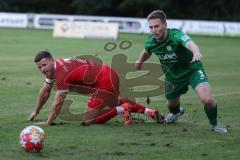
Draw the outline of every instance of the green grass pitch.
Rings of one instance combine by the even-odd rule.
[[[240,53],[240,39],[236,38],[208,37],[192,36],[193,40],[198,44],[204,56],[203,62],[207,71],[213,91],[219,107],[219,119],[222,124],[229,127],[229,132],[225,135],[214,133],[210,130],[207,119],[198,98],[191,89],[186,95],[183,95],[181,101],[186,111],[184,115],[177,123],[169,125],[160,125],[148,122],[143,122],[137,121],[128,127],[124,126],[120,120],[116,118],[103,125],[82,126],[78,123],[67,123],[63,125],[47,126],[42,127],[46,134],[46,142],[43,150],[39,153],[25,153],[18,143],[18,135],[23,128],[33,123],[26,121],[26,117],[32,112],[37,98],[38,92],[44,80],[33,62],[33,58],[36,53],[42,50],[48,49],[57,58],[65,58],[76,55],[96,55],[106,63],[111,65],[111,60],[114,55],[122,53],[127,54],[129,62],[134,62],[142,49],[144,44],[145,35],[135,34],[120,34],[119,40],[115,42],[118,46],[122,40],[127,40],[132,42],[132,47],[126,50],[122,50],[118,48],[110,52],[104,51],[104,45],[109,41],[105,40],[85,40],[75,39],[53,38],[51,30],[41,30],[9,29],[1,28],[0,31],[0,145],[0,159],[8,160],[9,159],[58,159],[56,160],[75,159],[102,159],[106,160],[119,159],[157,159],[170,160],[174,159],[183,160],[206,160],[210,159],[215,160],[235,160],[240,159],[240,90]],[[87,105],[87,97],[83,97],[73,96],[74,104],[71,110],[76,113],[81,111]],[[150,107],[160,107],[161,111],[167,112],[164,97],[151,99]],[[47,119],[50,111],[50,103],[47,103],[42,110],[35,122]],[[149,62],[159,63],[156,57],[152,56]],[[137,101],[147,105],[144,98]],[[54,91],[52,92],[51,101],[53,100]]]

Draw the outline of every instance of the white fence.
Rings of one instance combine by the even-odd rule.
[[[53,36],[56,37],[75,38],[90,38],[109,39],[116,40],[118,36],[118,23],[114,23],[94,22],[86,22],[66,21],[60,21],[56,20],[54,24]]]
[[[28,22],[27,14],[23,14],[11,13],[0,13],[0,27],[7,27],[22,28],[27,28]]]
[[[68,15],[46,14],[30,14],[12,13],[8,13],[2,12],[0,15],[0,27],[8,27],[25,28],[48,29],[53,29],[54,21],[57,20],[75,21],[84,22],[107,22],[118,23],[120,32],[135,33],[149,33],[148,25],[145,18],[127,18],[115,17],[93,16],[78,16]],[[231,22],[209,21],[183,20],[177,20],[169,19],[167,22],[169,28],[178,28],[182,30],[187,33],[199,35],[203,35],[232,36],[236,36],[240,37],[240,22]]]

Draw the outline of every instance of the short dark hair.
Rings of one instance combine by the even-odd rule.
[[[49,59],[53,59],[53,58],[50,52],[46,51],[42,51],[40,52],[35,56],[34,61],[35,63],[40,61],[41,59],[45,58]]]
[[[164,24],[166,21],[166,14],[161,10],[155,10],[151,12],[147,17],[147,19],[148,21],[152,19],[160,19]]]

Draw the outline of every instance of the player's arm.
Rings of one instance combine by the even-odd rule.
[[[193,56],[191,63],[192,62],[193,62],[201,60],[203,57],[203,56],[200,51],[198,46],[191,40],[187,42],[185,46],[186,48],[192,52]]]
[[[47,124],[50,125],[51,125],[56,118],[60,111],[65,99],[66,95],[66,93],[61,93],[57,92],[55,96],[55,99],[52,105],[52,109],[47,121]]]
[[[64,102],[66,95],[66,93],[63,93],[57,92],[55,96],[55,99],[52,105],[51,113],[50,114],[47,121],[46,121],[35,123],[37,125],[51,125],[54,121],[59,113]]]
[[[144,49],[140,54],[138,59],[135,63],[135,67],[137,70],[141,70],[143,66],[143,64],[146,60],[150,58],[151,54],[150,54]]]
[[[34,110],[33,111],[29,116],[27,119],[28,120],[32,121],[38,114],[43,106],[47,101],[50,96],[52,87],[52,84],[48,83],[44,83],[44,84],[40,90],[39,92],[39,96]]]

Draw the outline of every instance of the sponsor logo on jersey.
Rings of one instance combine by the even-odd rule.
[[[159,59],[163,61],[170,62],[170,63],[177,62],[177,57],[176,53],[169,53],[171,54],[158,55]]]
[[[167,51],[172,51],[172,47],[169,45],[167,46],[166,47]]]

